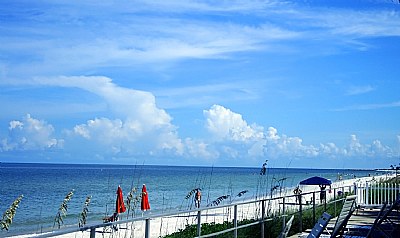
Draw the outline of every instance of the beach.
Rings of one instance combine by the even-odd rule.
[[[148,217],[150,226],[150,237],[161,237],[172,233],[184,228],[188,225],[197,224],[197,211],[188,211],[177,215],[154,217],[154,215]],[[108,227],[107,229],[101,228],[96,228],[96,237],[145,237],[145,220],[120,224],[116,224],[117,230]],[[234,217],[233,214],[233,206],[225,205],[221,207],[213,207],[209,210],[205,210],[201,211],[201,223],[222,223],[225,221],[232,221]],[[333,198],[335,191],[343,187],[349,187],[353,186],[357,183],[367,183],[373,180],[377,181],[390,178],[390,175],[382,175],[347,179],[333,182],[330,188],[328,187],[326,192],[327,200]],[[239,202],[237,208],[238,220],[249,219],[257,219],[261,217],[260,202],[253,203]],[[267,204],[267,213],[272,214],[283,208],[280,207],[281,200],[275,200],[275,202]],[[90,237],[90,231],[74,232],[56,237],[72,238],[81,237]],[[303,194],[315,191],[320,191],[318,186],[301,185],[301,189]],[[285,199],[286,204],[292,204],[297,203],[294,196]],[[293,195],[293,188],[287,188],[284,193],[283,196],[289,196]],[[312,193],[304,196],[305,201],[310,201],[312,197]],[[29,235],[18,236],[20,237],[35,237],[34,233]],[[146,213],[143,213],[143,219],[147,218]],[[282,196],[282,194],[273,196]]]

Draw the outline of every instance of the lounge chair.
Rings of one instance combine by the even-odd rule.
[[[311,231],[308,235],[307,238],[316,238],[320,236],[324,230],[328,223],[331,218],[331,215],[327,214],[329,213],[324,212],[318,220],[317,222]]]
[[[357,196],[355,195],[351,195],[346,197],[341,211],[335,223],[335,225],[331,234],[328,235],[324,234],[320,234],[322,233],[324,229],[319,230],[319,232],[314,234],[318,236],[314,236],[310,234],[306,237],[320,237],[329,238],[327,237],[333,238],[338,237],[342,237],[346,226],[352,214],[355,210],[355,203]],[[318,221],[317,225],[320,222]],[[329,230],[328,233],[330,233]]]
[[[357,195],[351,195],[346,197],[341,211],[337,219],[331,235],[330,237],[332,238],[337,237],[342,237],[345,230],[347,224],[352,214],[355,210],[356,206],[356,201]]]
[[[279,236],[277,237],[280,238],[286,238],[289,232],[292,225],[293,219],[294,221],[294,216],[292,216],[286,224],[283,230]]]
[[[366,237],[368,238],[371,237],[375,237],[377,233],[378,235],[379,233],[379,237],[393,237],[392,235],[395,231],[394,232],[395,228],[396,225],[391,220],[389,216],[395,209],[399,209],[400,203],[400,195],[397,200],[391,205],[386,210],[387,204],[384,204],[373,224],[368,233]],[[388,230],[388,228],[392,228],[392,230]]]
[[[117,213],[113,213],[113,214],[112,216],[104,217],[103,220],[104,223],[113,222],[118,220],[119,214]]]
[[[118,221],[119,217],[119,214],[117,213],[113,213],[113,215],[108,217],[104,217],[103,220],[104,223],[106,223]],[[118,230],[118,226],[116,225],[112,225],[112,229],[116,231]]]

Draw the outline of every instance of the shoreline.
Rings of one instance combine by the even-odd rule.
[[[176,232],[180,229],[184,229],[188,225],[197,224],[197,210],[192,210],[187,212],[183,211],[178,215],[160,217],[163,214],[152,214],[149,216],[159,216],[159,217],[150,219],[150,237],[160,237]],[[104,233],[102,228],[97,228],[96,230],[97,236],[106,237],[114,237],[118,236],[131,237],[144,237],[145,227],[145,223],[143,219],[142,221],[129,222],[116,225],[120,228],[116,231],[112,231],[111,227],[107,227],[108,233]],[[209,207],[209,209],[202,213],[201,219],[201,223],[222,223],[225,221],[232,221],[233,217],[233,213],[231,205],[237,203],[233,203],[218,207]],[[337,189],[335,188],[352,186],[356,183],[365,183],[374,180],[387,179],[394,176],[386,174],[386,175],[371,176],[347,179],[332,182],[331,189],[327,189],[326,195],[328,200],[333,197],[333,192],[328,191]],[[238,207],[238,220],[240,220],[255,218],[260,218],[260,210],[256,202]],[[86,238],[90,238],[90,232],[88,230],[82,232],[78,231],[58,236],[56,237],[65,238],[75,238],[79,237]],[[286,203],[296,203],[293,191],[294,187],[287,188],[280,195],[276,194],[271,197],[293,196]],[[319,191],[319,187],[314,185],[301,185],[302,193],[306,193],[315,191]],[[272,214],[279,209],[279,200],[274,200],[273,202],[268,204],[268,211]],[[26,234],[10,237],[33,237],[45,234],[52,234],[51,233],[33,234]],[[247,201],[237,202],[239,204],[255,201],[255,198],[251,198]],[[309,201],[313,194],[311,194],[304,196],[305,201]],[[147,216],[142,217],[146,218]]]

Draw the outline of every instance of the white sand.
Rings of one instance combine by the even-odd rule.
[[[150,237],[161,237],[185,228],[186,225],[197,224],[197,211],[192,212],[182,213],[178,216],[174,216],[150,219]],[[112,238],[113,237],[145,237],[145,220],[136,222],[121,224],[118,225],[119,230],[115,231],[110,227],[96,229],[96,237]],[[233,218],[233,206],[231,207],[214,207],[210,210],[206,211],[202,211],[201,222],[204,223],[222,223],[226,221],[232,222]],[[238,221],[245,219],[257,219],[261,217],[261,202],[255,202],[237,206]],[[327,188],[326,194],[328,200],[333,198],[335,189],[348,186],[352,186],[356,183],[364,183],[372,180],[387,179],[388,175],[384,175],[377,177],[365,177],[354,179],[348,179],[332,183],[331,189]],[[266,211],[268,215],[274,213],[281,212],[282,206],[279,204],[282,203],[282,199],[278,199],[266,205]],[[71,238],[90,238],[90,231],[85,231],[83,232],[75,232],[58,236],[56,237]],[[308,192],[319,191],[319,186],[300,186],[303,194]],[[296,202],[294,197],[289,198],[285,198],[285,204],[293,204]],[[312,194],[304,195],[303,202],[312,200]],[[293,188],[285,191],[282,195],[293,195]],[[298,205],[293,206],[287,205],[284,209],[297,209]],[[30,234],[31,235],[19,236],[22,237],[33,237],[36,235]],[[316,201],[319,202],[319,193],[316,193]],[[348,189],[342,192],[349,191]]]

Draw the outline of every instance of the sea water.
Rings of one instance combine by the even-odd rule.
[[[118,185],[122,188],[125,200],[128,194],[133,188],[138,188],[135,197],[139,195],[143,184],[146,184],[151,210],[145,213],[152,214],[167,213],[194,208],[193,196],[189,192],[199,187],[202,192],[201,208],[210,205],[218,198],[225,195],[230,195],[219,204],[231,203],[267,195],[273,187],[277,189],[294,187],[302,180],[312,176],[321,176],[336,181],[340,175],[343,179],[373,175],[377,172],[369,170],[361,170],[268,168],[265,175],[260,175],[260,168],[234,167],[207,167],[136,165],[87,165],[65,164],[30,164],[0,163],[0,216],[4,213],[18,196],[24,195],[8,232],[0,230],[0,237],[20,234],[44,232],[53,230],[59,227],[54,223],[57,212],[66,195],[72,190],[74,191],[72,198],[68,203],[67,214],[61,227],[78,226],[79,215],[82,211],[86,198],[91,196],[87,220],[87,224],[101,223],[103,217],[111,215],[115,209],[116,192]],[[140,204],[129,214],[141,214]],[[128,214],[122,214],[124,218]],[[238,196],[239,192],[243,196]]]

